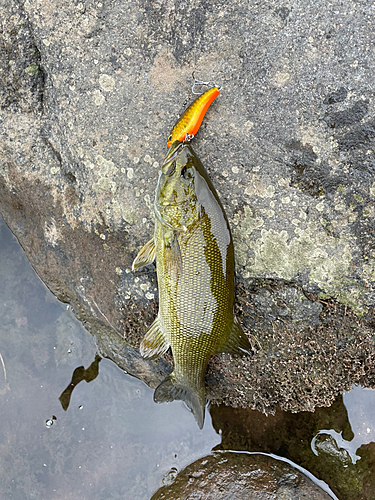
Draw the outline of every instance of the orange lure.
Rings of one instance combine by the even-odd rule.
[[[190,139],[195,136],[209,107],[216,97],[220,94],[220,90],[215,86],[214,86],[198,97],[186,110],[176,124],[168,138],[167,146],[170,147],[174,141],[178,140],[181,141]]]

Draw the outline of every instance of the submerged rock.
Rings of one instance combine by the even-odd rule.
[[[346,1],[338,10],[325,3],[295,2],[283,8],[272,0],[257,4],[227,2],[214,8],[203,2],[176,5],[144,2],[79,2],[34,0],[0,1],[1,85],[0,213],[21,244],[39,276],[60,299],[71,303],[77,315],[96,337],[101,354],[114,360],[118,365],[154,387],[172,370],[171,354],[157,361],[143,361],[138,352],[139,341],[157,313],[157,288],[154,268],[137,274],[130,272],[132,260],[153,231],[152,201],[160,164],[166,152],[166,139],[190,92],[192,70],[202,70],[202,78],[215,79],[223,88],[220,96],[211,107],[193,145],[219,192],[233,229],[237,266],[238,289],[236,311],[246,332],[257,336],[253,359],[224,355],[213,358],[206,377],[208,396],[212,401],[273,412],[277,405],[296,412],[330,404],[336,395],[356,383],[374,386],[375,231],[374,124],[372,83],[374,68],[371,46],[374,27],[361,6]]]
[[[287,463],[265,455],[228,452],[223,453],[213,453],[193,463],[180,472],[171,483],[163,487],[154,494],[151,500],[191,500],[199,498],[201,500],[224,500],[228,499],[237,500],[266,500],[280,499],[297,500],[305,498],[311,500],[328,500],[332,497],[315,484],[302,473]]]

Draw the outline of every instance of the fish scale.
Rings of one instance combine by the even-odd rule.
[[[185,142],[175,141],[162,166],[155,197],[156,224],[154,238],[141,249],[133,264],[133,269],[137,269],[152,261],[155,255],[159,290],[159,312],[141,344],[140,349],[142,356],[149,358],[163,354],[171,346],[175,367],[171,375],[155,389],[154,400],[159,402],[183,400],[194,415],[200,428],[204,425],[205,391],[204,377],[210,357],[219,352],[250,353],[251,347],[233,312],[235,283],[234,272],[234,249],[229,224],[223,207],[206,171],[191,147]]]
[[[158,277],[160,284],[159,288],[160,314],[163,318],[174,318],[167,328],[175,365],[175,372],[183,373],[187,381],[197,392],[202,390],[204,375],[209,358],[220,350],[221,336],[215,334],[222,329],[229,328],[231,324],[231,318],[225,318],[224,311],[233,310],[233,303],[230,299],[233,295],[234,289],[233,276],[227,276],[227,280],[215,278],[222,283],[220,287],[213,287],[211,282],[215,280],[207,261],[220,260],[211,247],[212,241],[206,241],[207,237],[213,237],[208,231],[204,231],[206,225],[203,221],[194,231],[192,235],[182,235],[179,239],[182,257],[182,266],[181,273],[175,281],[170,275],[165,262],[162,233],[164,228],[159,224],[160,233],[156,237],[156,242],[161,241],[161,248],[156,247]],[[196,274],[199,262],[200,271]],[[208,233],[205,240],[204,232]]]

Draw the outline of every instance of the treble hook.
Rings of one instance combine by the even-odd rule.
[[[217,87],[219,91],[221,88],[221,86],[215,85],[217,84],[213,81],[209,81],[205,82],[206,81],[199,80],[195,77],[195,73],[199,73],[202,71],[194,70],[192,74],[192,76],[194,80],[194,82],[191,89],[193,94],[197,95],[201,95],[201,93],[197,92],[194,91],[195,86],[198,85],[203,85],[213,87]]]

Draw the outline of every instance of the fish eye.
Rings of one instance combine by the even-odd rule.
[[[191,169],[187,169],[189,168],[185,165],[181,170],[181,171],[180,175],[186,180],[191,178],[193,177]]]
[[[173,135],[171,134],[168,138],[168,142],[169,142],[173,139]]]

